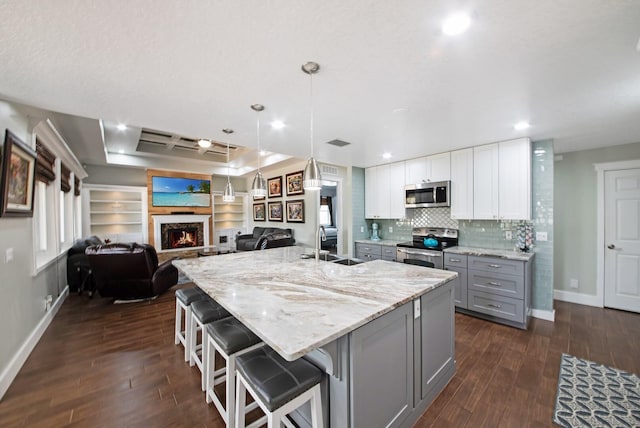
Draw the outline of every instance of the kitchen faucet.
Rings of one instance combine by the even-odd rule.
[[[325,229],[323,225],[319,225],[318,229],[316,230],[315,243],[315,258],[317,262],[319,259],[321,245],[320,241],[326,241],[326,233]]]

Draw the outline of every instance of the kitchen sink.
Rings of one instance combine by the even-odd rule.
[[[343,260],[343,258],[329,253],[322,253],[319,255],[319,259],[323,261],[333,262],[337,260]],[[303,254],[300,258],[307,259],[315,259],[315,254]]]
[[[338,264],[350,266],[360,264],[364,262],[360,260],[350,259],[346,258],[348,259],[340,259],[333,262],[333,263]]]

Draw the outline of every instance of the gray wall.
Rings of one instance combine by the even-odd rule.
[[[88,176],[83,182],[93,184],[116,185],[131,186],[146,186],[147,178],[146,173],[146,169],[120,166],[116,166],[84,165]],[[212,176],[212,191],[224,191],[227,180],[226,176],[217,176]],[[231,182],[235,191],[246,191],[246,180],[242,178],[232,177]]]
[[[576,292],[591,295],[596,295],[596,265],[597,261],[596,246],[597,220],[596,203],[597,196],[595,163],[640,159],[640,143],[566,153],[562,154],[562,159],[555,162],[555,243],[554,247],[555,259],[554,279],[555,289]],[[579,289],[570,289],[569,284],[572,278],[579,280]]]
[[[33,277],[33,256],[34,252],[33,241],[32,218],[6,218],[0,218],[0,284],[2,295],[0,302],[0,360],[0,374],[6,370],[10,361],[45,315],[45,297],[50,294],[55,300],[64,288],[66,281],[66,257],[61,257],[58,263],[53,262],[38,274]],[[4,145],[4,131],[8,128],[27,144],[31,144],[31,127],[26,117],[14,110],[11,104],[0,100],[0,129],[2,133],[2,145]],[[14,260],[8,264],[4,262],[7,248],[13,248]]]

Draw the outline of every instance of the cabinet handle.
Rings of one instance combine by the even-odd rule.
[[[492,281],[490,281],[486,284],[489,285],[497,287],[500,287],[501,285],[500,283]]]
[[[458,263],[462,261],[461,259],[450,258],[450,262],[454,262]]]
[[[490,307],[500,309],[503,307],[501,305],[497,304],[488,303],[487,306]]]
[[[495,268],[499,268],[502,266],[498,264],[488,264],[488,267]]]

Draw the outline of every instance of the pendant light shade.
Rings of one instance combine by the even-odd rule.
[[[303,187],[306,190],[319,190],[322,186],[322,179],[320,171],[316,161],[313,156],[313,142],[314,138],[313,125],[314,114],[313,109],[313,89],[312,80],[313,74],[315,74],[319,71],[320,65],[314,62],[308,62],[301,67],[303,72],[309,75],[310,81],[310,141],[311,155],[304,170]]]
[[[226,128],[222,130],[227,136],[227,168],[228,172],[227,177],[228,180],[224,191],[223,198],[223,202],[235,202],[235,192],[230,182],[230,176],[229,153],[230,152],[229,145],[229,135],[235,132],[231,129]]]
[[[263,176],[260,170],[261,157],[260,140],[260,126],[259,113],[264,110],[264,106],[260,104],[255,104],[250,107],[256,112],[257,134],[258,165],[258,170],[253,180],[250,192],[253,197],[267,197],[267,186],[266,181]]]

